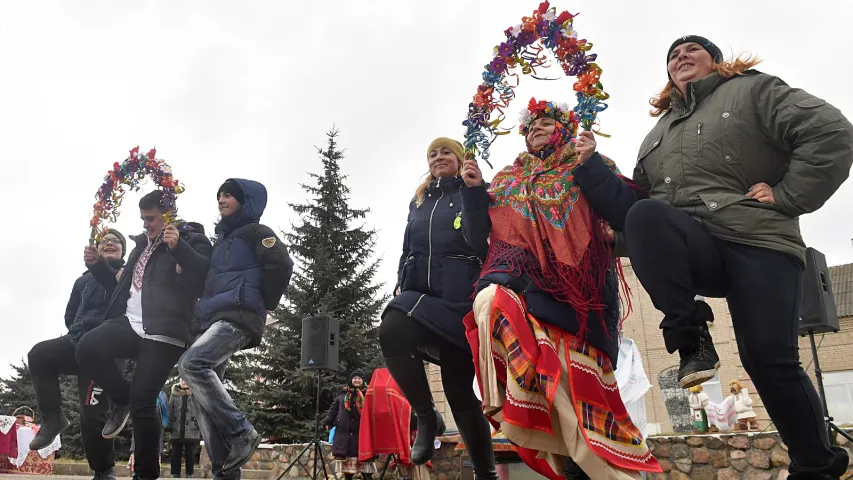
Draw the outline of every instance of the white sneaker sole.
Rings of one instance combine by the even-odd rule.
[[[716,375],[721,363],[718,361],[712,370],[708,370],[695,372],[686,376],[679,381],[680,388],[688,389],[694,386],[700,385],[714,378]]]
[[[129,419],[130,413],[128,412],[125,416],[123,421],[115,431],[109,434],[105,434],[104,435],[102,431],[102,437],[106,439],[112,439],[119,435],[124,429]]]

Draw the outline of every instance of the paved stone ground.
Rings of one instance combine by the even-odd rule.
[[[33,480],[40,479],[63,480],[80,480],[86,477],[75,476],[53,475],[26,475],[4,474],[0,474],[0,480]],[[117,477],[120,478],[131,478],[129,477]]]

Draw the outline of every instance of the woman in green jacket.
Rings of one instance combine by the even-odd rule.
[[[720,363],[707,327],[714,315],[706,303],[695,300],[696,295],[727,298],[741,361],[790,453],[792,479],[837,479],[847,468],[847,453],[831,449],[819,397],[799,361],[798,332],[805,247],[799,228],[799,216],[819,209],[848,177],[853,159],[853,127],[838,109],[802,90],[790,87],[778,78],[751,69],[759,62],[747,56],[725,60],[720,49],[704,37],[686,36],[676,40],[667,53],[668,84],[652,101],[653,116],[661,117],[640,148],[633,179],[649,193],[645,200],[626,186],[594,157],[576,170],[576,178],[587,199],[617,233],[617,246],[627,247],[633,269],[664,318],[661,325],[668,352],[681,354],[679,380],[685,389],[713,378]]]

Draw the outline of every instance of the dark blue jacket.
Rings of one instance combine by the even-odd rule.
[[[112,290],[105,288],[98,283],[92,274],[87,271],[75,281],[65,312],[65,323],[72,341],[76,343],[85,333],[101,324],[107,311]],[[109,267],[114,275],[124,264],[124,259],[109,262]]]
[[[388,307],[403,311],[444,339],[470,353],[462,320],[472,309],[474,288],[488,249],[485,241],[472,248],[466,240],[471,228],[462,218],[462,196],[460,191],[465,189],[461,178],[447,178],[440,181],[440,185],[434,180],[428,187],[424,201],[419,208],[413,201],[409,207],[409,214],[398,271],[398,285],[402,292],[390,302]]]
[[[243,179],[230,179],[243,190],[243,203],[241,209],[236,215],[222,218],[216,229],[218,237],[213,249],[209,271],[205,282],[204,293],[196,308],[196,319],[202,331],[219,320],[230,321],[247,329],[252,334],[252,340],[246,348],[257,346],[261,340],[268,311],[277,307],[291,277],[293,264],[284,245],[270,228],[259,223],[267,202],[267,191],[261,183]]]

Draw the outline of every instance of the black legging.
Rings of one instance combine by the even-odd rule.
[[[466,352],[435,334],[416,320],[408,316],[403,312],[390,307],[383,316],[379,331],[379,338],[383,355],[387,358],[393,358],[413,352],[422,346],[438,346],[441,365],[441,377],[445,395],[452,411],[462,411],[479,407],[481,403],[475,394],[473,388],[475,373],[473,361],[470,351]]]
[[[742,363],[788,449],[792,462],[803,472],[821,472],[834,462],[834,456],[830,449],[820,401],[813,385],[800,364],[798,348],[798,336],[802,267],[794,257],[776,251],[724,241],[713,237],[694,218],[668,204],[657,200],[641,200],[632,207],[626,218],[626,235],[633,269],[656,308],[665,314],[661,324],[668,350],[673,352],[690,345],[689,333],[699,334],[690,329],[696,307],[695,294],[726,298]]]

